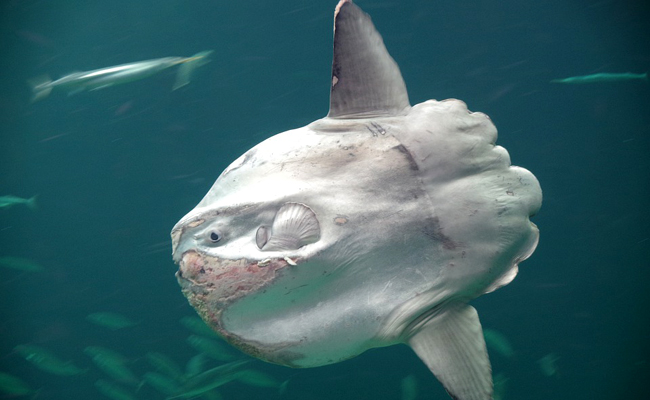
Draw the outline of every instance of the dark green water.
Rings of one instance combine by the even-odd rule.
[[[182,364],[197,353],[185,342],[189,333],[177,320],[193,313],[176,284],[169,239],[170,227],[202,198],[221,171],[244,151],[273,134],[311,122],[328,112],[333,1],[87,1],[11,1],[0,4],[0,195],[38,196],[37,211],[22,206],[0,209],[0,256],[24,257],[43,265],[42,273],[0,269],[0,370],[20,377],[38,391],[37,399],[102,399],[92,383],[105,377],[82,351],[86,346],[101,345],[125,354],[137,375],[149,370],[142,355],[151,351],[163,352]],[[552,79],[603,72],[647,72],[650,68],[650,25],[647,4],[640,1],[386,1],[357,3],[370,13],[388,48],[400,66],[413,104],[429,99],[460,98],[473,110],[489,114],[499,130],[499,144],[509,149],[513,163],[533,171],[543,187],[545,204],[533,220],[541,229],[540,245],[532,258],[522,263],[518,277],[508,286],[474,301],[484,326],[505,334],[516,353],[511,360],[492,354],[493,369],[509,378],[504,399],[630,399],[648,397],[650,318],[650,85],[641,81],[572,86],[548,83]],[[223,399],[400,399],[400,380],[412,374],[419,384],[419,399],[447,399],[445,392],[409,348],[401,346],[373,350],[345,363],[307,370],[293,370],[256,361],[253,366],[289,383],[282,397],[277,391],[232,383],[221,388]],[[47,73],[56,78],[76,70],[87,70],[165,56],[185,56],[213,48],[213,61],[199,70],[192,84],[172,93],[173,71],[137,82],[71,97],[58,93],[31,105],[27,79]],[[59,377],[35,368],[12,350],[18,344],[39,345],[89,371],[79,376]],[[139,322],[137,326],[113,332],[85,321],[85,316],[96,311],[117,311]],[[550,353],[558,357],[556,375],[544,375],[537,361]],[[143,400],[165,398],[145,385],[136,395]]]

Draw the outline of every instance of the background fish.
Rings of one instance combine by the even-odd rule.
[[[200,318],[196,316],[183,316],[179,321],[184,327],[196,334],[202,336],[217,338],[218,336],[215,331],[211,328]]]
[[[173,90],[177,89],[189,83],[193,71],[198,67],[206,64],[212,51],[202,51],[190,57],[168,57],[136,62],[82,72],[75,72],[53,81],[46,75],[31,79],[28,83],[32,86],[33,97],[32,101],[36,101],[47,97],[54,89],[67,91],[69,95],[88,90],[97,90],[146,78],[172,67],[181,65],[177,74]]]
[[[63,361],[51,352],[39,346],[26,344],[22,345],[14,346],[14,350],[33,365],[42,370],[55,375],[67,376],[78,375],[87,371],[78,367],[70,361]]]
[[[600,73],[583,76],[579,76],[560,79],[554,79],[549,82],[553,83],[574,84],[585,84],[607,82],[639,81],[648,83],[648,72],[642,74],[628,73]]]
[[[35,392],[30,388],[28,384],[21,379],[13,375],[2,372],[0,372],[0,391],[8,395],[13,396],[26,396]]]
[[[497,331],[492,329],[484,328],[483,332],[487,347],[489,349],[494,351],[498,354],[506,358],[512,358],[515,354],[512,346],[509,341],[504,335]]]
[[[230,361],[235,358],[225,344],[216,340],[195,335],[191,335],[187,338],[187,342],[198,351],[218,361]]]
[[[150,365],[158,371],[164,374],[170,378],[174,380],[182,381],[186,380],[183,372],[179,365],[169,357],[163,354],[156,352],[148,352],[145,356]]]
[[[14,205],[23,204],[27,206],[32,209],[37,209],[36,200],[37,196],[34,196],[28,199],[23,198],[16,196],[10,195],[0,196],[0,208],[6,208],[14,206]]]
[[[95,386],[100,393],[109,398],[113,400],[136,400],[135,395],[118,385],[112,382],[100,379],[95,382]]]
[[[43,271],[44,269],[41,265],[31,260],[25,258],[9,256],[2,256],[0,259],[0,266],[4,267],[23,271],[36,272]]]
[[[192,398],[203,394],[211,390],[226,384],[234,380],[238,377],[237,371],[249,362],[248,360],[238,360],[205,371],[192,377],[181,387],[180,392],[168,399],[188,398]]]
[[[87,315],[86,319],[91,322],[97,325],[102,326],[114,330],[121,329],[134,326],[138,324],[125,316],[117,313],[111,312],[95,312]]]
[[[140,380],[127,365],[127,358],[112,350],[98,346],[89,346],[84,349],[84,353],[89,356],[97,367],[109,376],[119,382],[135,386],[140,385]]]

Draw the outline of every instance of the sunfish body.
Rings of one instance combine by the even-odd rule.
[[[586,84],[608,82],[637,81],[641,81],[648,82],[648,74],[646,73],[641,74],[629,73],[599,73],[590,75],[572,77],[560,79],[555,79],[551,80],[551,83],[576,84]]]
[[[496,129],[486,114],[470,112],[461,100],[429,101],[411,107],[401,74],[368,16],[349,0],[342,0],[336,8],[330,108],[328,116],[299,129],[284,132],[267,139],[238,158],[221,175],[197,207],[179,221],[172,231],[173,259],[180,265],[176,276],[187,299],[207,323],[233,345],[251,355],[275,363],[295,367],[311,367],[343,361],[374,347],[405,343],[410,345],[456,400],[492,399],[491,373],[482,330],[476,311],[467,302],[508,283],[517,275],[518,263],[530,256],[538,241],[538,228],[528,219],[541,207],[541,190],[535,177],[525,169],[512,166],[506,149],[496,145]]]
[[[52,90],[63,90],[71,94],[87,90],[95,90],[142,79],[151,76],[169,68],[180,65],[173,88],[175,90],[189,83],[192,71],[197,67],[203,65],[208,61],[208,57],[212,51],[204,51],[189,57],[168,57],[131,63],[84,72],[75,72],[53,81],[46,76],[34,79],[30,81],[32,88],[34,101],[39,100],[49,95]]]

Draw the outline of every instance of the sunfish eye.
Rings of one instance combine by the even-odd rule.
[[[222,235],[217,231],[210,231],[208,235],[210,242],[214,243],[218,242],[222,239]]]

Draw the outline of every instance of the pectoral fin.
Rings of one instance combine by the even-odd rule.
[[[408,343],[434,374],[443,385],[452,398],[456,400],[491,400],[493,396],[493,387],[491,373],[491,368],[481,327],[476,310],[471,306],[464,304],[455,308],[448,310],[423,324],[423,326],[416,328],[416,332],[409,338]]]
[[[274,251],[295,250],[301,247],[319,240],[320,236],[320,226],[314,211],[304,204],[296,203],[286,203],[278,210],[270,230],[263,226],[258,229],[256,239],[259,248],[265,251]]]

